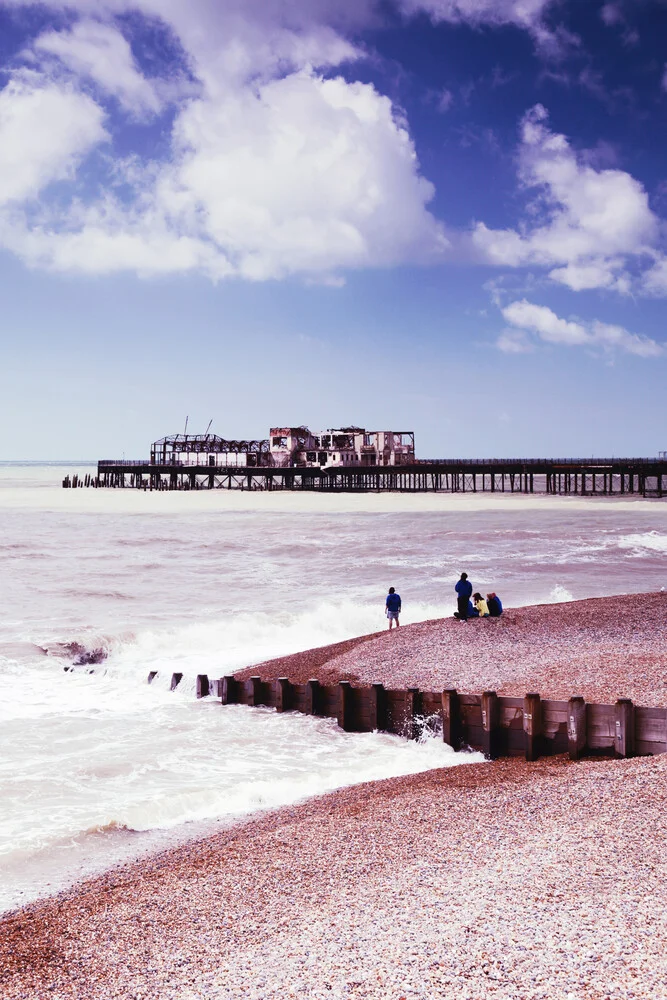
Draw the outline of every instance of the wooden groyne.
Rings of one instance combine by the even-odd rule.
[[[662,497],[667,495],[667,459],[662,458],[458,459],[416,462],[411,465],[312,468],[286,467],[215,466],[153,463],[148,461],[100,460],[93,485],[110,488],[128,488],[148,490],[199,490],[220,489],[258,491],[371,492],[398,492],[417,493],[432,492],[475,493],[479,492],[587,496],[623,496]]]
[[[465,748],[481,751],[489,758],[524,756],[529,762],[544,756],[567,753],[572,760],[591,754],[609,754],[620,758],[667,753],[667,708],[650,708],[635,705],[627,698],[608,705],[588,703],[580,696],[564,701],[542,699],[538,693],[527,693],[524,698],[499,696],[493,691],[467,695],[450,688],[439,692],[424,692],[415,687],[404,690],[386,689],[380,682],[368,687],[353,687],[349,681],[341,681],[336,685],[322,685],[314,678],[305,684],[293,684],[286,676],[269,682],[254,676],[243,682],[232,675],[213,680],[200,674],[197,678],[197,698],[213,694],[225,705],[234,704],[275,708],[278,712],[295,711],[309,715],[335,718],[342,729],[348,732],[384,731],[415,740],[426,730],[441,732],[443,741],[457,750]],[[171,691],[177,687],[183,675],[174,673],[171,680]],[[147,680],[150,684],[156,675],[153,671]]]

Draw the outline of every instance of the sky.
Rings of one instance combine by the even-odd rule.
[[[353,424],[371,429],[415,430],[418,457],[651,456],[667,448],[666,404],[667,200],[667,0],[156,0],[0,0],[0,413],[4,430],[0,460],[145,458],[153,440],[185,428],[235,438],[268,437],[269,427],[306,424],[314,430]]]

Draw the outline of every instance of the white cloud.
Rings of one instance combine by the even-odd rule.
[[[462,23],[478,27],[485,25],[496,27],[511,26],[527,31],[545,55],[560,56],[565,48],[577,43],[578,39],[561,28],[551,29],[544,20],[548,10],[556,5],[559,0],[397,0],[405,14],[427,13],[434,22]]]
[[[630,288],[627,269],[628,258],[649,254],[658,234],[658,220],[649,207],[648,196],[642,185],[629,174],[617,169],[596,169],[575,153],[565,137],[547,128],[547,112],[538,104],[525,117],[522,123],[518,176],[523,187],[536,192],[537,197],[524,224],[519,229],[493,230],[480,223],[474,229],[473,242],[486,260],[497,265],[516,267],[534,264],[552,269],[549,277],[575,290],[586,288],[613,288],[622,293]]]
[[[158,111],[162,103],[153,84],[144,77],[136,66],[129,43],[120,32],[113,27],[93,20],[80,20],[68,31],[52,31],[44,33],[35,41],[34,46],[38,53],[44,53],[54,56],[78,76],[91,79],[108,93],[115,96],[128,111],[138,115]]]
[[[662,297],[667,295],[667,257],[663,256],[656,256],[653,266],[643,275],[642,282],[642,289],[646,294],[651,296]]]
[[[158,109],[161,90],[155,81],[147,82],[135,64],[129,44],[113,24],[94,20],[133,9],[163,18],[178,35],[199,88],[182,91],[174,119],[168,154],[160,163],[137,159],[110,166],[104,195],[91,197],[73,185],[71,200],[37,216],[15,210],[0,221],[0,240],[31,265],[103,273],[124,269],[146,274],[197,270],[217,279],[233,275],[259,281],[296,274],[310,281],[340,282],[340,270],[437,259],[446,243],[442,228],[427,209],[434,187],[421,176],[413,142],[401,114],[373,86],[320,74],[359,56],[359,51],[332,27],[317,20],[323,11],[335,21],[348,16],[349,7],[340,0],[316,0],[312,3],[196,0],[186,8],[179,0],[108,0],[77,0],[75,6],[87,16],[67,31],[44,33],[32,48],[44,72],[62,80],[61,64],[67,67],[70,92],[92,80],[134,115]],[[79,91],[77,99],[97,106]],[[369,3],[357,5],[368,16]]]
[[[79,162],[92,149],[109,138],[103,124],[104,112],[89,96],[78,92],[68,85],[50,82],[33,73],[24,72],[15,76],[0,93],[0,205],[34,199],[50,182],[72,178]]]
[[[530,339],[531,335],[546,343],[560,345],[598,349],[610,354],[617,350],[645,358],[662,356],[666,353],[664,346],[645,336],[632,333],[617,325],[607,324],[597,320],[590,322],[562,319],[548,307],[537,305],[524,299],[510,304],[501,310],[503,317],[511,327],[501,334],[497,342],[498,348],[511,354],[531,349],[533,345]]]

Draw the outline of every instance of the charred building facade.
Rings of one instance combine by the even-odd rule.
[[[382,467],[414,464],[415,459],[414,432],[369,431],[359,427],[346,427],[313,434],[306,426],[270,428],[270,439],[256,440],[229,440],[213,434],[179,434],[165,437],[155,442],[151,448],[150,465],[163,467],[258,468],[291,468]]]

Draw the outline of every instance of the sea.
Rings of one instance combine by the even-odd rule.
[[[0,911],[7,911],[63,889],[109,867],[243,821],[253,814],[353,784],[481,760],[478,754],[456,754],[428,730],[418,743],[385,734],[345,734],[330,720],[222,704],[213,697],[196,700],[195,675],[217,676],[278,656],[384,629],[384,598],[390,584],[402,595],[402,625],[452,614],[455,606],[453,585],[463,569],[481,591],[496,590],[507,607],[664,589],[667,585],[667,501],[654,500],[495,495],[308,494],[223,491],[173,492],[61,488],[64,475],[94,473],[94,465],[68,463],[0,463]],[[177,691],[168,690],[172,672],[185,675]],[[147,686],[148,671],[158,671],[156,682]]]

